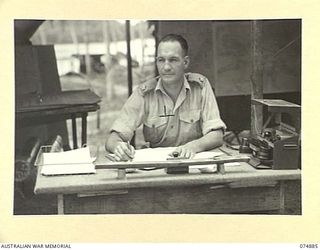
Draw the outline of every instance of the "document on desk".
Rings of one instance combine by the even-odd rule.
[[[158,161],[166,161],[169,157],[170,159],[170,154],[177,148],[173,147],[160,147],[158,148],[153,148],[141,149],[135,150],[134,160],[133,158],[132,162],[144,162],[153,161],[151,162]],[[197,153],[194,157],[194,159],[206,159],[211,158],[222,155],[224,153],[220,152],[207,151],[205,152]]]
[[[139,149],[135,151],[135,155],[133,160],[130,162],[144,162],[153,161],[151,162],[158,161],[165,161],[169,158],[171,153],[175,151],[176,147],[158,147],[160,148],[155,148]],[[222,155],[224,154],[221,152],[210,151],[206,151],[204,152],[196,153],[193,159],[207,159]],[[215,165],[216,164],[212,164],[210,165],[199,165],[189,166],[189,168],[193,168],[203,170],[214,171]]]
[[[86,148],[81,148],[73,150],[62,152],[43,153],[43,163],[41,171],[41,175],[56,175],[77,174],[88,174],[96,172],[93,162],[96,158],[91,158],[90,153],[89,147],[84,147]]]
[[[176,147],[160,147],[158,148],[151,148],[141,149],[135,150],[135,154],[133,159],[129,162],[127,163],[134,162],[145,162],[143,163],[152,162],[157,162],[157,161],[161,162],[166,161],[169,157],[171,159],[170,154],[175,151]],[[193,159],[208,159],[216,157],[225,154],[222,152],[210,151],[206,151],[204,152],[196,153]],[[191,169],[199,169],[201,172],[206,173],[211,173],[216,171],[216,164],[211,164],[207,165],[192,165],[188,167]],[[232,162],[234,163],[227,163],[224,165],[228,166],[232,166],[241,165],[237,162]],[[109,154],[112,158],[115,154]]]
[[[166,161],[169,156],[176,148],[174,147],[160,147],[158,148],[151,148],[136,150],[134,159],[131,161],[136,162],[160,161]],[[207,159],[219,156],[224,154],[223,152],[209,151],[206,151],[195,154],[195,155],[193,159]],[[208,165],[194,165],[189,166],[189,168],[194,169],[198,169],[202,172],[206,173],[215,172],[216,170],[216,166],[215,164],[212,164]],[[238,161],[233,163],[227,163],[224,165],[229,166],[235,166],[239,165]]]

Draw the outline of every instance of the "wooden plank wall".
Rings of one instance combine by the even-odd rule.
[[[168,33],[178,33],[184,36],[188,41],[190,49],[191,64],[189,70],[192,72],[197,72],[207,76],[215,88],[217,96],[223,96],[246,95],[250,94],[252,67],[252,42],[251,25],[252,21],[244,20],[235,20],[229,21],[160,21],[158,25],[158,38]],[[262,30],[261,39],[264,93],[274,93],[293,92],[300,91],[301,87],[301,20],[266,20],[258,22]]]

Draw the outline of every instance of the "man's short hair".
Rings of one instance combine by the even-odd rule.
[[[186,40],[183,36],[176,34],[168,34],[166,35],[160,39],[159,44],[162,42],[169,42],[167,41],[173,42],[175,41],[179,43],[186,57],[187,54],[188,56],[188,44]]]

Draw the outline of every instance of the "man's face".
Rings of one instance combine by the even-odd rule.
[[[166,84],[173,84],[181,82],[183,78],[185,71],[189,64],[189,60],[188,56],[185,56],[183,51],[179,43],[175,41],[169,41],[165,42],[161,42],[158,47],[157,65],[158,71],[162,80]]]

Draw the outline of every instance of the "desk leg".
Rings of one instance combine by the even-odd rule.
[[[279,213],[281,214],[285,214],[285,190],[286,192],[285,188],[285,184],[284,181],[280,181],[280,191],[279,204],[280,202],[279,207]]]
[[[63,194],[58,194],[57,197],[57,202],[58,214],[64,214],[64,201]]]
[[[82,116],[82,136],[81,141],[82,139],[82,143],[81,147],[82,146],[87,143],[87,113],[83,113]]]
[[[73,113],[72,116],[72,126],[73,142],[73,149],[77,149],[78,148],[77,141],[77,134],[76,121],[76,117]]]

